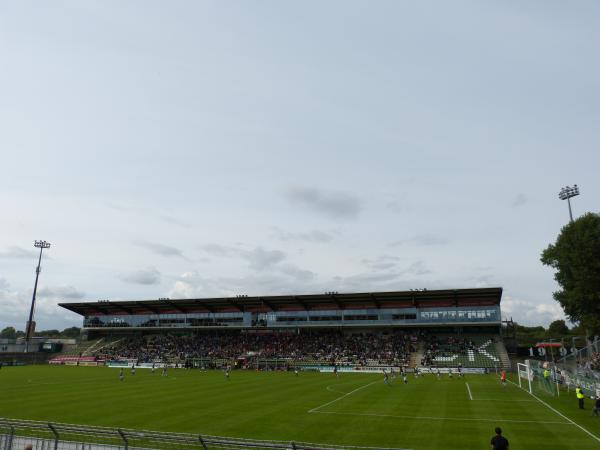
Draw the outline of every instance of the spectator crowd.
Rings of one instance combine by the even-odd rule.
[[[332,331],[312,331],[304,333],[286,332],[263,332],[223,331],[211,333],[199,333],[191,335],[174,335],[170,334],[124,338],[107,348],[102,349],[96,354],[99,358],[109,360],[134,360],[139,363],[188,361],[195,359],[226,359],[230,360],[259,358],[264,359],[283,359],[293,361],[310,361],[340,364],[373,365],[405,365],[409,363],[410,354],[416,351],[417,337],[403,332],[396,331],[385,334],[366,333],[354,334]]]
[[[436,365],[434,363],[435,358],[441,356],[451,356],[455,354],[466,354],[470,350],[477,354],[479,348],[471,338],[462,338],[455,336],[440,337],[433,335],[424,334],[422,337],[425,345],[425,350],[421,361],[421,365],[426,366]]]

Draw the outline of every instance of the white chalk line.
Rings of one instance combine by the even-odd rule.
[[[515,402],[536,402],[535,400],[523,399],[513,400],[515,399],[499,399],[501,398],[496,399],[482,398],[475,399],[472,394],[469,384],[465,382],[466,387],[471,401],[476,401],[497,402],[510,402],[508,403]]]
[[[364,413],[342,412],[315,411],[310,411],[319,414],[347,415],[354,416],[367,416],[389,418],[393,418],[415,420],[430,420],[453,421],[474,421],[500,423],[500,422],[511,423],[549,424],[566,425],[571,426],[576,424],[567,422],[551,421],[520,420],[496,418],[498,419],[477,418],[460,418],[446,417],[424,416],[393,415],[389,414]]]
[[[532,393],[528,393],[533,397],[541,403],[572,424],[579,428],[591,437],[600,443],[600,438],[590,432],[554,408],[548,404]],[[506,380],[512,384],[518,387],[518,385],[510,380]],[[529,392],[524,389],[526,393]]]
[[[468,383],[465,383],[468,393],[470,400],[473,401],[473,397]]]
[[[314,408],[308,411],[308,413],[313,413],[322,408],[332,404],[352,394],[368,387],[376,383],[379,383],[379,380],[377,380],[362,386],[342,395],[342,396],[339,397],[331,401]]]

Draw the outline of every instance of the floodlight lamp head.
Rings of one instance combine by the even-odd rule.
[[[567,186],[562,188],[560,192],[559,193],[559,198],[562,200],[566,200],[579,195],[579,189],[577,185],[572,186],[574,187]]]
[[[50,248],[51,244],[48,242],[41,240],[36,240],[34,244],[34,247],[39,248]]]

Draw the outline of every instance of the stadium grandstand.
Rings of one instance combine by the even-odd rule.
[[[82,354],[55,357],[51,362],[57,364],[134,363],[141,366],[159,364],[210,368],[228,366],[236,368],[327,370],[363,371],[367,370],[459,367],[481,370],[510,366],[501,337],[501,287],[480,289],[424,290],[341,294],[334,292],[316,295],[242,296],[232,298],[172,299],[62,303],[62,307],[81,315],[83,319],[83,333],[90,343]]]

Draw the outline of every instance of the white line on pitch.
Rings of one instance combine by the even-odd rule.
[[[507,399],[481,399],[477,398],[479,399],[474,399],[474,401],[480,401],[499,402],[531,402],[536,403],[536,400],[518,399],[519,400]]]
[[[532,393],[529,394],[532,396],[541,403],[553,411],[560,416],[567,420],[572,424],[576,426],[586,433],[591,437],[600,442],[600,438],[590,432],[566,416],[561,413],[557,410],[542,400]],[[518,385],[510,380],[506,380],[508,381],[514,385],[518,387]]]
[[[424,420],[460,421],[475,421],[499,423],[501,422],[512,423],[522,423],[545,424],[549,424],[566,425],[570,426],[574,424],[568,422],[550,421],[519,420],[507,419],[466,418],[441,417],[427,416],[418,416],[379,414],[371,413],[332,412],[328,411],[313,411],[314,413],[321,414],[346,415],[357,416],[362,416],[383,417],[403,419]]]
[[[331,401],[319,406],[312,409],[307,412],[310,413],[318,412],[317,410],[334,403],[358,391],[368,387],[374,384],[379,382],[379,380],[377,380],[362,386],[347,393]]]
[[[468,383],[465,383],[465,384],[467,388],[468,394],[471,401],[473,401],[473,399],[471,391]]]

